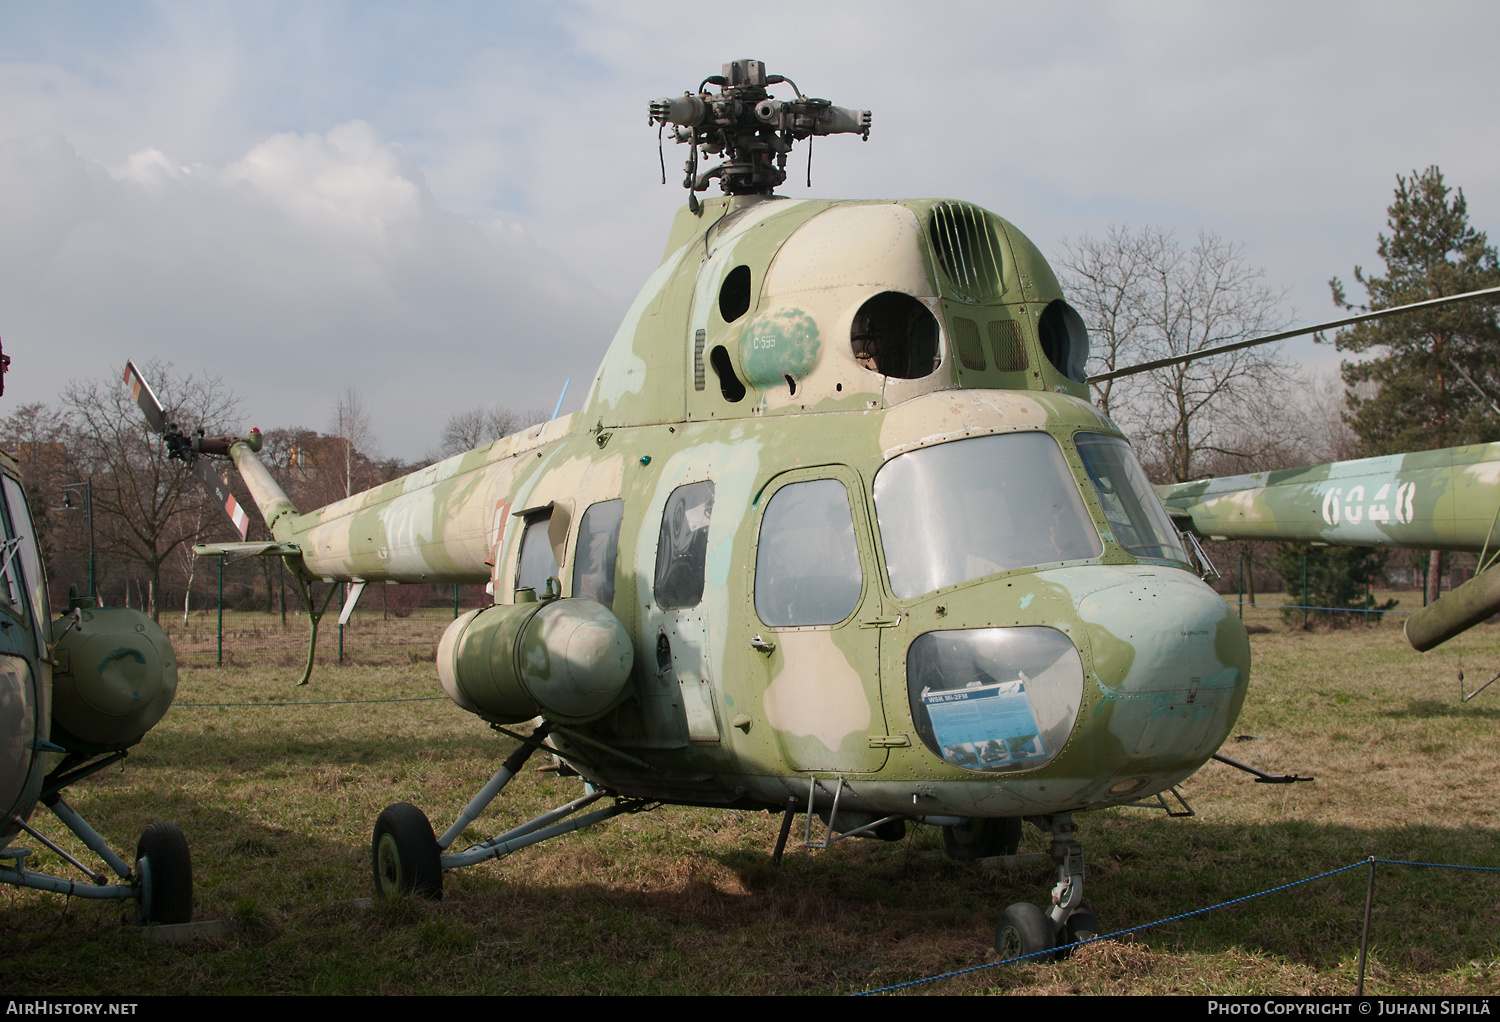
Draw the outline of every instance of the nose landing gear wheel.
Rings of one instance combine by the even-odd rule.
[[[142,925],[151,923],[176,924],[190,922],[192,906],[192,877],[190,852],[182,830],[170,823],[158,822],[147,825],[138,842],[135,857],[137,920]]]
[[[386,808],[376,820],[372,841],[372,868],[377,897],[383,902],[413,893],[429,900],[442,900],[441,854],[431,824],[421,810],[408,803],[397,803]]]
[[[1087,901],[1080,903],[1068,918],[1058,940],[1062,944],[1071,944],[1092,939],[1100,935],[1101,929],[1098,917]],[[1074,948],[1066,952],[1059,952],[1059,958],[1079,949]]]
[[[1015,854],[1021,837],[1022,823],[1021,818],[973,818],[966,824],[943,827],[944,846],[949,859],[968,861],[995,856]]]
[[[1051,952],[1056,946],[1055,928],[1050,918],[1035,905],[1028,903],[1016,903],[1004,910],[996,924],[995,947],[1001,961],[1008,961],[1035,954],[1028,961],[1040,963],[1052,960],[1053,954],[1036,954],[1038,952]]]

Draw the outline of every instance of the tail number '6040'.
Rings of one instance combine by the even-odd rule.
[[[1399,524],[1409,524],[1414,516],[1415,483],[1405,483],[1396,488],[1393,508],[1388,504],[1392,483],[1388,482],[1381,486],[1369,502],[1365,502],[1366,488],[1362,485],[1351,486],[1345,496],[1342,487],[1334,487],[1325,494],[1322,504],[1322,518],[1330,527],[1342,524],[1358,525],[1365,521],[1388,525],[1393,520]]]

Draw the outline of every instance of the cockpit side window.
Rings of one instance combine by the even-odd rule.
[[[703,597],[709,525],[714,501],[714,485],[711,480],[682,485],[673,491],[665,505],[658,544],[653,591],[657,605],[663,609],[683,609],[697,606]]]
[[[23,602],[30,608],[32,623],[39,644],[46,644],[50,631],[50,610],[47,599],[45,574],[36,540],[36,535],[26,499],[20,483],[6,475],[3,484],[9,531],[5,536],[3,550],[0,555],[4,570],[4,580],[0,584],[0,592],[4,592],[18,615],[22,615],[20,608]]]
[[[0,606],[24,620],[24,583],[21,577],[19,548],[22,542],[18,537],[18,530],[11,522],[23,527],[28,524],[23,504],[18,515],[8,505],[17,488],[5,486],[6,505],[3,526],[0,526]],[[10,482],[7,476],[5,483]]]
[[[1171,521],[1129,445],[1122,439],[1108,435],[1081,432],[1075,435],[1075,443],[1115,539],[1128,552],[1139,557],[1187,562],[1188,556]]]
[[[757,552],[754,588],[756,612],[762,622],[771,626],[836,625],[856,609],[863,589],[863,577],[847,491],[842,483],[830,478],[791,483],[777,490],[768,504],[761,525]]]
[[[593,504],[585,512],[579,525],[574,564],[572,595],[594,600],[612,609],[615,589],[615,576],[620,528],[623,514],[623,502],[620,498]]]
[[[548,578],[557,576],[559,568],[550,541],[548,532],[551,518],[550,512],[541,515],[528,517],[522,537],[518,565],[516,589],[531,588],[539,594],[543,592]]]

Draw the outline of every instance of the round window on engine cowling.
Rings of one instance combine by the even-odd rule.
[[[1080,315],[1065,301],[1057,299],[1047,305],[1038,321],[1038,334],[1043,353],[1056,370],[1076,383],[1084,383],[1086,379],[1085,367],[1089,356],[1089,341],[1087,329]]]
[[[930,308],[909,294],[887,291],[868,299],[855,314],[851,327],[851,350],[857,362],[865,369],[893,378],[916,379],[930,375],[939,365],[938,323]]]

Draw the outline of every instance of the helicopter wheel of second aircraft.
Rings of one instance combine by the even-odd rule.
[[[192,907],[192,872],[190,851],[182,831],[172,823],[158,822],[147,826],[142,833],[136,848],[137,896],[137,921],[143,925],[150,923],[177,924],[190,922]],[[149,882],[149,895],[145,888]]]

